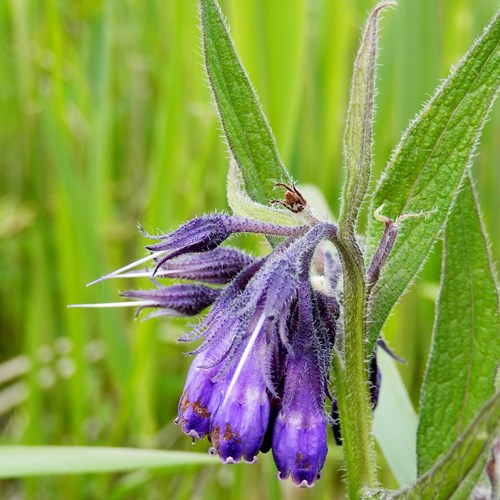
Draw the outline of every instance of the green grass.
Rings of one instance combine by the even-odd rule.
[[[135,224],[140,220],[148,230],[169,230],[194,215],[226,207],[225,188],[227,156],[201,64],[197,9],[195,0],[92,2],[13,0],[0,3],[0,270],[0,363],[26,356],[0,388],[0,444],[125,446],[194,451],[189,442],[172,423],[189,361],[174,340],[186,327],[184,321],[136,323],[125,311],[67,311],[66,304],[117,300],[116,289],[127,284],[111,282],[87,289],[85,283],[144,254]],[[236,43],[274,131],[282,157],[298,181],[318,184],[337,214],[342,174],[341,140],[353,59],[365,17],[374,2],[329,0],[220,1]],[[380,173],[406,125],[493,14],[498,4],[493,0],[446,0],[441,2],[400,0],[398,8],[383,15],[376,123],[375,170]],[[322,481],[310,492],[298,492],[276,482],[271,458],[264,456],[256,466],[221,467],[180,473],[153,472],[11,481],[0,485],[1,498],[169,498],[216,497],[274,498],[289,495],[299,498],[331,498],[331,490],[340,495],[340,451],[332,446]],[[433,321],[433,301],[439,278],[440,259],[438,251],[426,266],[417,285],[403,300],[384,331],[395,350],[409,361],[400,369],[413,401],[417,405]],[[498,105],[487,125],[473,169],[496,261],[500,258],[499,197],[495,190],[500,184],[500,141],[494,135],[500,128],[500,110]],[[384,467],[380,473],[387,486],[394,486],[390,472]],[[205,441],[194,450],[207,450]]]

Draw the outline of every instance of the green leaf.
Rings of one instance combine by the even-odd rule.
[[[471,180],[467,176],[463,189],[459,194],[448,220],[446,228],[440,295],[437,306],[431,353],[422,390],[421,407],[417,446],[419,475],[425,472],[447,451],[484,404],[495,392],[494,382],[500,358],[500,322],[498,294],[486,235],[483,228]]]
[[[482,475],[486,469],[488,461],[488,456],[490,455],[491,447],[489,447],[484,449],[482,453],[478,457],[476,462],[470,469],[467,475],[463,477],[453,493],[450,500],[469,500],[475,497],[471,493],[478,484]],[[493,442],[492,446],[494,446]]]
[[[449,212],[469,165],[485,121],[497,93],[500,82],[500,19],[498,13],[483,34],[408,129],[396,150],[376,190],[371,207],[371,213],[383,205],[383,214],[394,219],[400,215],[428,213],[426,217],[422,216],[407,219],[402,223],[396,243],[372,292],[372,304],[368,323],[369,327],[367,352],[370,352],[391,309],[415,277],[427,258],[442,230]],[[370,218],[368,237],[371,253],[375,249],[383,228],[381,224]]]
[[[138,469],[161,469],[174,471],[202,465],[214,465],[219,462],[207,454],[184,452],[178,452],[121,448],[95,447],[47,446],[1,446],[0,451],[0,478],[10,478],[32,476],[91,473],[105,473],[127,471]]]
[[[418,479],[413,486],[394,492],[382,494],[377,498],[420,499],[431,498],[435,500],[441,500],[467,498],[466,492],[461,487],[468,479],[470,474],[478,474],[478,463],[484,463],[484,458],[488,452],[494,439],[500,431],[500,391],[495,396],[487,402],[480,412],[446,455],[429,471]]]
[[[345,231],[349,237],[354,238],[355,227],[360,208],[365,198],[372,169],[373,127],[376,63],[378,49],[377,45],[378,15],[383,8],[394,5],[392,2],[379,3],[372,12],[368,20],[354,64],[350,100],[347,115],[344,139],[344,153],[346,165],[346,178],[343,185],[339,223],[341,231]]]
[[[231,155],[235,159],[243,177],[246,189],[250,198],[254,201],[264,205],[274,198],[273,191],[274,183],[280,181],[289,183],[291,179],[279,156],[273,135],[259,104],[257,96],[239,59],[216,0],[200,0],[205,65]]]

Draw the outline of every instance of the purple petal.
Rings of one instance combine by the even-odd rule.
[[[293,336],[292,349],[288,356],[287,368],[283,396],[282,407],[275,421],[272,446],[274,459],[279,471],[279,478],[284,479],[290,476],[295,484],[302,487],[311,487],[319,477],[326,458],[327,451],[326,434],[327,421],[324,409],[326,375],[321,357],[321,345],[319,341],[313,314],[314,307],[313,294],[308,279],[308,269],[304,268],[301,272],[301,282],[297,312],[298,316],[297,329]]]
[[[298,388],[289,404],[281,409],[274,424],[272,447],[274,460],[278,469],[280,479],[285,479],[290,476],[296,485],[310,488],[319,477],[326,458],[327,450],[326,431],[327,423],[323,408],[318,406],[318,402],[311,392],[316,390],[307,383],[307,378],[305,374],[301,382],[302,386]]]
[[[243,459],[248,462],[254,462],[261,446],[269,423],[270,405],[266,390],[265,383],[256,364],[255,356],[251,355],[247,360],[235,384],[231,385],[232,372],[227,379],[228,389],[224,398],[213,417],[210,428],[210,437],[214,447],[223,462],[228,463],[236,463]]]
[[[190,368],[183,393],[178,406],[178,417],[175,422],[188,435],[194,438],[200,439],[208,434],[211,416],[220,402],[222,395],[219,384],[212,382],[212,377],[216,370],[201,368],[199,367],[205,362],[204,353],[194,359]]]

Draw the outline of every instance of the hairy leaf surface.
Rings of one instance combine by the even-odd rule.
[[[347,231],[348,235],[354,238],[354,232],[359,210],[367,192],[372,167],[373,125],[377,45],[378,16],[382,9],[394,3],[385,2],[379,4],[372,12],[368,20],[354,64],[349,105],[347,115],[344,139],[344,153],[346,165],[346,177],[343,187],[341,208],[339,222],[341,231]]]
[[[467,177],[465,184],[454,205],[446,226],[441,285],[441,291],[437,306],[431,354],[422,391],[421,410],[417,442],[418,468],[419,474],[426,472],[443,455],[447,452],[495,390],[494,381],[500,358],[500,324],[498,294],[486,236],[482,224],[471,180]]]
[[[254,201],[264,205],[274,198],[273,192],[274,182],[290,182],[290,177],[279,156],[272,132],[259,104],[257,96],[239,59],[216,0],[201,0],[201,16],[205,65],[231,155],[234,157],[242,174],[249,197]]]
[[[424,498],[431,498],[435,500],[460,499],[468,498],[467,492],[461,486],[469,482],[469,475],[478,473],[478,463],[483,463],[485,456],[488,452],[495,437],[500,431],[500,392],[497,392],[493,398],[489,400],[469,426],[456,442],[448,453],[430,470],[418,479],[414,485],[394,493],[381,494],[379,498],[417,499]]]
[[[402,221],[399,235],[378,282],[373,291],[371,312],[369,318],[369,344],[366,352],[370,352],[391,309],[415,277],[431,251],[444,226],[448,214],[469,165],[485,121],[500,85],[500,19],[498,13],[480,38],[410,126],[396,150],[378,186],[371,205],[371,213],[381,206],[383,214],[394,219],[401,215],[422,214]],[[370,217],[368,243],[372,253],[381,235],[382,225]]]

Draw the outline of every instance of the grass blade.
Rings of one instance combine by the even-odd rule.
[[[122,448],[93,447],[37,446],[2,446],[0,450],[0,478],[92,473],[105,473],[127,471],[138,469],[152,469],[179,470],[201,465],[214,465],[219,462],[208,454],[184,452],[176,452]]]

